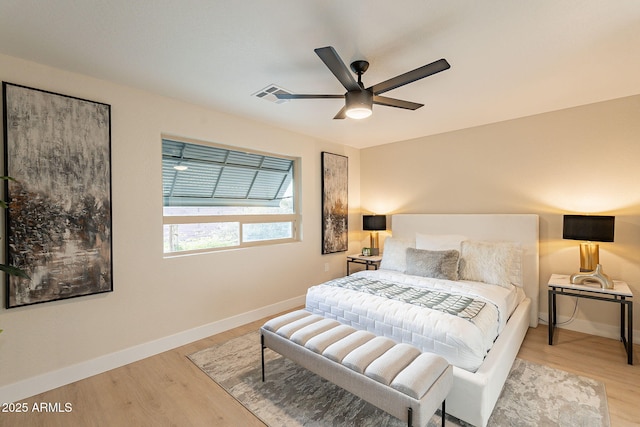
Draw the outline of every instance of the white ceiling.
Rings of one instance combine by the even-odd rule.
[[[106,0],[1,0],[0,5],[0,53],[18,57],[177,98],[322,139],[358,147],[366,147],[556,110],[640,93],[640,0],[519,0],[347,0]],[[444,57],[451,65],[451,69],[386,93],[384,95],[426,104],[415,112],[374,105],[374,115],[362,121],[331,119],[343,105],[343,100],[297,100],[278,105],[250,95],[273,83],[295,93],[344,93],[343,88],[312,49],[332,45],[347,65],[355,59],[367,59],[371,64],[362,81],[369,86]]]

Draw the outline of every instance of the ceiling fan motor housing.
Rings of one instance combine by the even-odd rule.
[[[346,110],[347,116],[354,118],[363,118],[368,116],[371,114],[373,102],[373,93],[365,89],[361,90],[349,91],[345,94],[346,102]]]

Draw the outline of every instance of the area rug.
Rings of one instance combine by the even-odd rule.
[[[283,426],[317,426],[400,427],[406,424],[277,354],[269,349],[265,350],[266,382],[261,382],[260,339],[256,331],[190,355],[190,360],[250,411],[270,427]],[[522,360],[516,359],[489,422],[489,426],[503,427],[528,426],[606,427],[610,425],[604,383]],[[446,427],[465,426],[469,425],[447,414]],[[428,427],[440,427],[441,419],[438,411],[429,422]]]

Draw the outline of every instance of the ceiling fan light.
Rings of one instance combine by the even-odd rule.
[[[360,90],[356,91],[349,91],[346,95],[346,104],[347,108],[345,113],[347,117],[354,119],[363,119],[370,116],[372,114],[373,96],[371,92],[364,90]]]
[[[356,108],[351,108],[346,111],[347,118],[348,117],[354,119],[363,119],[368,117],[372,114],[372,110],[368,108],[364,107],[354,107]]]

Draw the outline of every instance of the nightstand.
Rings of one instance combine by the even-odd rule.
[[[364,256],[361,254],[353,254],[351,255],[347,255],[347,277],[350,273],[350,263],[366,265],[364,266],[368,271],[371,265],[375,271],[379,268],[381,260],[382,260],[382,256]]]
[[[556,309],[556,295],[562,295],[612,302],[620,304],[620,338],[624,345],[627,353],[627,360],[629,365],[633,365],[633,302],[631,299],[633,295],[629,287],[625,282],[614,280],[614,289],[602,289],[599,284],[594,285],[586,284],[571,284],[569,275],[552,274],[548,284],[548,296],[549,330],[548,335],[549,341],[549,345],[553,345],[553,339],[555,327],[557,322]]]

